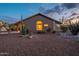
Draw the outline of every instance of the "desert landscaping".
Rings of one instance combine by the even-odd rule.
[[[13,3],[9,4],[8,2],[8,4],[2,3],[4,4],[0,4],[0,9],[1,7],[0,12],[0,56],[79,56],[79,8],[79,4],[77,4],[77,5],[73,3],[74,4],[68,3],[55,3],[57,4],[49,3],[44,4],[40,3],[33,3],[35,4],[30,3],[26,4],[28,3],[21,4],[23,3]]]
[[[79,54],[79,42],[76,40],[72,40],[75,38],[67,38],[63,37],[58,34],[51,34],[53,33],[47,34],[32,34],[33,37],[31,38],[29,38],[25,36],[22,37],[19,33],[15,34],[14,32],[14,34],[10,33],[11,34],[0,34],[0,55],[3,56],[61,56],[65,55],[66,56],[70,56],[68,55],[72,56],[75,55],[73,56],[78,56]]]

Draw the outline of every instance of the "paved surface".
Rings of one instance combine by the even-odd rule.
[[[14,33],[18,33],[20,32],[14,31],[9,32],[5,31],[0,31],[0,34],[5,34]]]
[[[66,55],[64,56],[75,55],[79,55],[79,43],[78,43],[74,41],[63,38],[58,35],[54,34],[34,34],[32,39],[27,38],[26,36],[24,37],[20,36],[22,35],[16,34],[0,34],[0,55],[4,55],[8,56],[6,55],[13,56],[57,56],[55,55],[60,56]]]

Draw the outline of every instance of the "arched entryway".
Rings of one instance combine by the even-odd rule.
[[[37,20],[39,21],[36,21],[36,31],[42,31],[43,29],[43,22],[41,20]]]

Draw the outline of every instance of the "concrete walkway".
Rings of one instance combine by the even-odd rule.
[[[21,32],[13,31],[10,32],[6,31],[1,31],[0,34],[4,34],[15,33],[19,33]]]

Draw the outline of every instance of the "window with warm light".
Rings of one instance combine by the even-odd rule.
[[[43,22],[41,21],[37,21],[36,24],[36,30],[38,31],[42,31],[43,27]]]
[[[48,27],[48,24],[44,24],[44,27]]]

